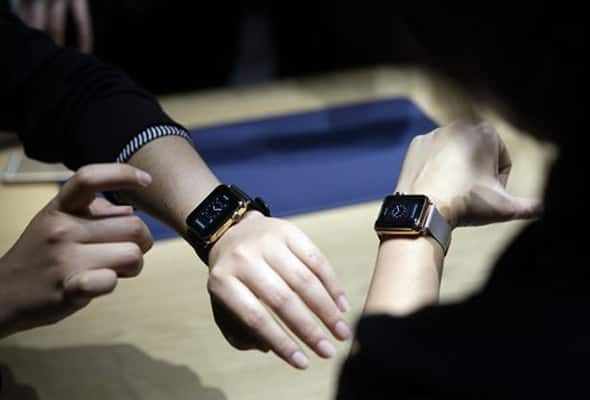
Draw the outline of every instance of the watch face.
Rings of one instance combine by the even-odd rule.
[[[428,200],[425,196],[417,195],[393,195],[386,198],[381,209],[375,225],[375,229],[402,229],[413,230],[420,229],[425,209],[428,204]]]
[[[214,234],[227,220],[231,218],[233,214],[240,206],[240,200],[226,186],[218,186],[187,218],[187,225],[198,235],[202,238],[207,238]]]

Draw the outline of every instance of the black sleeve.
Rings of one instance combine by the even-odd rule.
[[[363,318],[357,326],[355,344],[341,371],[337,398],[341,400],[380,399],[494,399],[588,398],[588,360],[590,356],[590,329],[587,261],[565,262],[567,253],[583,248],[582,240],[587,241],[587,235],[555,235],[572,208],[564,209],[549,223],[554,208],[546,198],[546,221],[530,224],[505,252],[484,288],[476,295],[460,303],[429,307],[403,318],[383,315]],[[564,183],[569,179],[557,179]]]
[[[356,333],[356,341],[350,356],[345,363],[340,376],[337,400],[382,399],[423,399],[470,398],[461,395],[462,383],[468,383],[471,377],[460,373],[468,362],[463,356],[478,353],[467,349],[473,341],[459,342],[456,348],[453,340],[449,341],[448,333],[440,330],[436,322],[438,316],[429,313],[428,319],[414,317],[398,318],[383,315],[364,318],[359,322]],[[479,363],[476,359],[471,367],[476,368]],[[475,398],[487,398],[480,393]]]
[[[563,347],[568,344],[555,335],[547,318],[530,318],[538,312],[531,303],[526,307],[516,307],[517,313],[498,318],[502,307],[473,307],[469,304],[431,309],[407,318],[397,318],[386,316],[376,316],[363,319],[358,326],[356,347],[341,371],[337,400],[384,399],[502,399],[543,398],[550,393],[559,399],[565,393],[580,387],[580,382],[572,381],[571,369],[564,367],[563,358],[568,359]],[[582,356],[569,358],[567,367],[580,363]],[[586,330],[575,338],[580,339],[589,332]],[[545,317],[550,316],[550,311],[544,308]],[[558,325],[564,321],[555,320]]]
[[[45,34],[27,27],[15,17],[6,13],[0,13],[0,129],[16,131],[22,142],[28,156],[47,162],[61,162],[74,170],[83,165],[98,162],[114,162],[118,154],[133,137],[150,126],[166,124],[176,125],[163,111],[153,96],[142,90],[124,74],[118,70],[102,63],[92,56],[84,55],[74,50],[58,47]]]

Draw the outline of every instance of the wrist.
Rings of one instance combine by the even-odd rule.
[[[375,269],[364,312],[366,314],[389,313],[395,315],[406,315],[424,306],[437,303],[443,266],[444,254],[440,246],[432,238],[426,237],[411,238],[393,237],[382,241],[379,247]]]
[[[186,217],[186,237],[204,263],[210,266],[209,256],[214,247],[218,249],[217,243],[226,237],[228,233],[235,231],[235,225],[242,225],[246,219],[246,225],[250,220],[270,215],[270,211],[264,200],[258,197],[252,198],[234,185],[220,184]]]
[[[414,258],[419,255],[427,255],[437,260],[441,260],[441,263],[437,263],[436,271],[440,274],[442,271],[442,260],[444,260],[445,254],[440,246],[433,237],[426,236],[414,237],[416,238],[394,237],[390,237],[382,239],[379,244],[378,251],[378,259],[377,266],[380,266],[379,262],[381,258],[389,260],[393,257],[400,259],[407,259]],[[417,268],[406,263],[400,263],[400,268],[411,268],[415,269]]]
[[[413,238],[424,236],[432,237],[439,245],[445,254],[447,251],[451,240],[452,229],[449,223],[426,194],[410,194],[397,192],[393,194],[386,196],[379,211],[374,227],[376,232],[381,239],[392,237]]]
[[[246,224],[255,224],[261,219],[267,217],[259,211],[255,210],[248,210],[237,224],[233,225],[226,231],[222,237],[211,246],[209,253],[209,260],[210,264],[214,264],[215,260],[223,253],[224,249],[226,243],[232,243],[235,241],[231,239],[236,235],[239,235],[239,230]]]
[[[451,230],[457,227],[457,213],[454,208],[451,200],[447,200],[445,196],[438,195],[434,191],[430,190],[426,190],[410,188],[404,188],[400,186],[394,191],[408,195],[424,195],[428,197],[428,198],[436,208],[440,214],[445,220],[448,224]]]
[[[439,213],[448,224],[452,232],[457,226],[457,214],[452,206],[450,201],[446,201],[440,198],[435,195],[425,194],[430,200]]]

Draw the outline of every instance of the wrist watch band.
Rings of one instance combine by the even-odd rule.
[[[394,195],[390,195],[385,198],[378,217],[375,223],[375,229],[381,239],[396,237],[407,237],[430,236],[439,244],[446,255],[451,239],[451,229],[448,223],[428,197],[423,195],[406,195],[399,193],[395,193]]]
[[[428,212],[428,216],[425,223],[424,228],[441,246],[445,255],[447,252],[450,244],[451,236],[451,231],[449,225],[442,215],[439,212],[435,206],[431,202],[430,209]]]
[[[250,210],[256,210],[267,216],[271,216],[270,211],[266,203],[259,197],[252,199],[235,185],[225,185],[223,184],[216,187],[188,216],[186,220],[187,230],[187,238],[203,262],[208,265],[208,261],[209,253],[214,244],[226,233],[229,228],[239,222],[246,212]]]

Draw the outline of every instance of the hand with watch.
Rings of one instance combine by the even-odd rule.
[[[308,359],[297,345],[274,319],[269,309],[296,335],[320,356],[329,357],[335,353],[335,348],[311,314],[318,316],[337,339],[344,340],[350,336],[350,330],[341,313],[349,307],[342,291],[337,285],[333,270],[326,259],[305,235],[291,224],[270,217],[270,210],[261,198],[252,199],[235,185],[218,185],[186,218],[187,238],[203,262],[210,266],[209,290],[216,322],[227,340],[238,349],[255,348],[266,351],[271,350],[297,368],[306,368]]]
[[[381,241],[374,275],[364,313],[390,313],[400,315],[410,313],[423,306],[437,302],[444,257],[448,250],[453,229],[460,226],[475,225],[536,217],[541,213],[542,208],[540,200],[513,196],[505,189],[512,164],[506,147],[494,129],[488,124],[473,125],[464,123],[456,123],[415,138],[412,142],[405,157],[395,194],[386,197],[375,222],[375,229]]]
[[[349,338],[351,333],[343,313],[348,307],[348,303],[334,271],[328,260],[304,233],[288,221],[266,216],[268,210],[261,200],[252,199],[235,186],[222,185],[188,141],[181,137],[168,136],[148,143],[130,158],[128,163],[150,174],[153,183],[138,191],[127,191],[120,193],[123,200],[132,204],[172,227],[188,241],[209,267],[207,286],[216,323],[228,342],[237,349],[256,349],[273,352],[294,367],[305,368],[310,361],[294,338],[297,337],[314,352],[323,357],[329,357],[336,352],[330,336],[343,340]],[[328,334],[322,327],[327,326]]]

